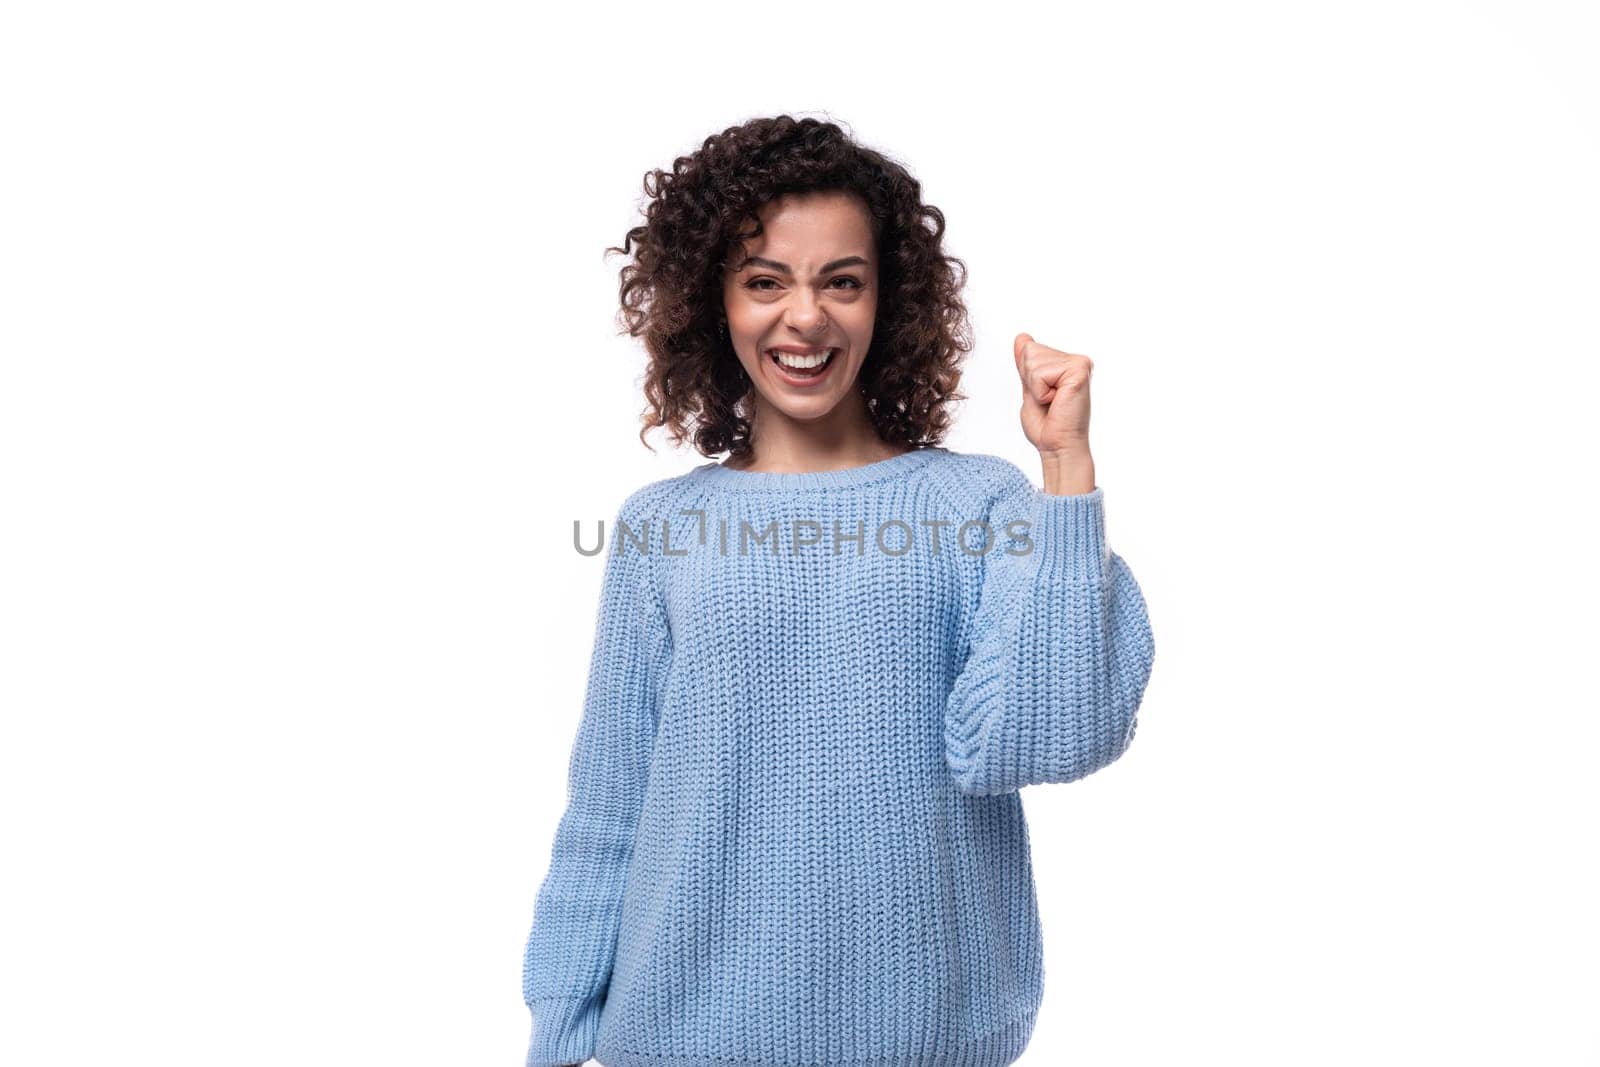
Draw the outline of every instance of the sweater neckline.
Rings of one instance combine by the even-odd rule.
[[[939,454],[949,452],[943,446],[923,446],[890,458],[854,467],[828,471],[806,472],[772,472],[735,470],[715,461],[710,461],[695,468],[694,473],[706,481],[722,488],[739,491],[785,492],[790,491],[840,489],[870,484],[905,475],[923,467]]]

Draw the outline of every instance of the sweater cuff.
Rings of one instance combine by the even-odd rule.
[[[1070,495],[1054,494],[1035,488],[1031,511],[1033,551],[1039,554],[1038,575],[1039,579],[1073,582],[1099,582],[1104,580],[1109,568],[1109,550],[1105,540],[1103,489],[1097,485],[1091,492]]]
[[[528,1004],[533,1017],[532,1032],[525,1067],[564,1067],[585,1062],[593,1055],[598,1028],[599,1014],[598,998],[550,998],[535,1000]]]

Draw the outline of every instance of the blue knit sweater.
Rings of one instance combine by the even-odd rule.
[[[607,1067],[799,1067],[803,1065],[1000,1067],[1016,1060],[1031,1037],[1042,994],[1042,940],[1020,787],[1077,780],[1115,761],[1130,743],[1155,650],[1142,592],[1126,564],[1106,547],[1102,488],[1078,495],[1047,495],[1006,459],[931,446],[856,468],[820,473],[742,472],[711,462],[633,491],[611,525],[584,706],[569,764],[567,797],[526,945],[522,990],[533,1021],[528,1067],[599,1061]]]

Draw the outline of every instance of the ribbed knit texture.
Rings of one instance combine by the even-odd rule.
[[[1102,493],[1047,495],[1007,459],[932,447],[847,470],[808,474],[735,471],[712,462],[634,491],[606,529],[608,548],[584,705],[569,763],[567,797],[526,944],[523,987],[533,1024],[527,1067],[575,1064],[593,1056],[607,1067],[800,1067],[804,1065],[996,1067],[1015,1061],[1030,1039],[1043,991],[1042,944],[1021,786],[1077,780],[1115,761],[1130,743],[1155,651],[1143,595],[1126,564],[1106,547]]]

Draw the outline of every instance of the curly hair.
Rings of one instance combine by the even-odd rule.
[[[857,378],[874,427],[883,440],[913,448],[941,443],[950,426],[949,403],[967,398],[956,389],[962,360],[972,349],[971,329],[960,293],[968,274],[963,261],[942,251],[945,219],[939,208],[922,203],[920,184],[901,164],[852,140],[836,123],[781,115],[754,119],[706,138],[695,153],[675,159],[670,172],[658,169],[645,173],[644,224],[630,229],[622,246],[605,250],[634,257],[620,272],[619,325],[631,336],[643,338],[648,355],[640,440],[653,428],[665,426],[675,445],[690,438],[703,456],[725,451],[739,460],[750,454],[754,387],[720,326],[723,264],[739,243],[764,232],[757,212],[772,199],[787,193],[842,190],[859,196],[867,206],[879,261],[880,296],[872,341]]]

